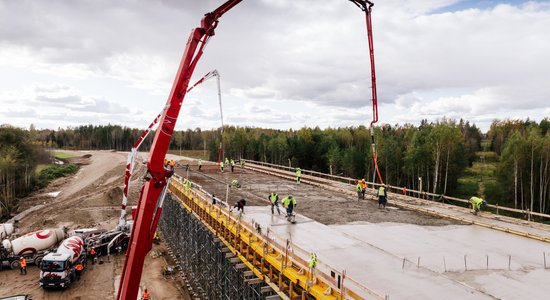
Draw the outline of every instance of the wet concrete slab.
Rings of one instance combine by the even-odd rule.
[[[423,226],[398,223],[374,223],[360,222],[343,225],[324,225],[298,214],[297,224],[291,225],[281,216],[272,216],[268,205],[264,207],[247,207],[245,219],[251,219],[265,227],[282,239],[289,239],[300,248],[316,253],[321,261],[339,270],[346,270],[349,276],[384,295],[388,295],[393,299],[546,299],[550,293],[550,268],[544,269],[543,252],[550,266],[550,244],[473,225]]]

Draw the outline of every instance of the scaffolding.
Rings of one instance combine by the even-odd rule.
[[[273,290],[244,267],[240,262],[218,238],[195,216],[186,210],[182,204],[171,196],[167,195],[163,214],[159,224],[166,241],[187,283],[192,296],[204,299],[225,299],[229,300],[238,299],[265,299],[276,294]]]

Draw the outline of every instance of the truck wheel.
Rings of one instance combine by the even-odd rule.
[[[43,256],[39,256],[34,259],[34,264],[38,267],[40,267],[41,263],[43,259]]]
[[[10,262],[10,268],[13,270],[15,270],[19,268],[19,261],[15,260],[14,260]]]

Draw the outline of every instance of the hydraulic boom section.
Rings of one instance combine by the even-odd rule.
[[[221,95],[221,91],[220,76],[218,70],[214,70],[209,72],[205,75],[186,91],[190,92],[193,88],[207,80],[213,77],[216,77],[217,81],[218,96],[220,112],[221,123],[220,136],[220,140],[218,158],[218,168],[220,167],[220,163],[223,158],[223,132],[224,128],[223,117],[222,102]]]
[[[218,20],[223,14],[243,0],[229,0],[215,10],[205,15],[201,21],[201,26],[192,30],[189,38],[166,105],[159,121],[159,127],[155,134],[151,148],[147,165],[149,179],[143,184],[138,205],[137,216],[133,228],[119,287],[117,299],[137,299],[140,281],[145,257],[150,249],[156,228],[158,218],[160,214],[158,202],[161,198],[168,180],[172,173],[164,168],[163,160],[166,154],[183,101],[186,94],[190,79],[208,41],[210,37],[214,35],[214,30],[218,24]]]
[[[378,122],[377,88],[376,87],[376,75],[375,68],[374,49],[371,14],[374,3],[367,0],[349,0],[360,8],[365,12],[366,20],[366,25],[369,49],[370,62],[371,66],[371,75],[372,107],[373,112],[372,119],[370,124],[371,140],[372,151],[373,155],[373,159],[375,167],[375,172],[378,176],[379,181],[383,184],[383,182],[378,166],[376,149],[374,135],[374,124]],[[373,182],[375,182],[376,176],[374,176]]]

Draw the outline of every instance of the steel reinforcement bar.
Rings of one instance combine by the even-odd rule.
[[[207,194],[196,185],[192,188],[186,188],[179,178],[172,178],[169,189],[174,201],[169,201],[171,206],[165,208],[164,214],[173,214],[169,211],[185,210],[190,217],[181,219],[181,224],[170,224],[178,221],[172,216],[166,216],[166,224],[160,226],[173,248],[181,247],[179,256],[185,273],[190,271],[194,277],[197,273],[204,272],[197,280],[196,289],[210,290],[215,281],[223,281],[218,277],[226,271],[245,270],[241,279],[245,282],[258,284],[252,290],[271,291],[270,295],[255,295],[250,298],[242,297],[244,291],[232,293],[233,298],[219,297],[221,295],[209,295],[210,299],[273,299],[379,299],[389,299],[340,272],[336,271],[320,261],[314,270],[308,268],[307,253],[289,241],[276,236],[272,232],[229,211],[228,207],[212,204]],[[226,258],[235,265],[231,268],[221,259]],[[197,225],[199,221],[205,233],[198,233]],[[209,248],[205,251],[197,250],[197,247]],[[235,283],[233,290],[242,288]],[[203,236],[200,240],[191,236]],[[196,218],[195,224],[188,219]],[[222,286],[216,286],[217,289],[225,290]],[[175,202],[180,208],[173,207]],[[207,263],[215,265],[206,267]],[[216,250],[216,244],[220,250]],[[240,276],[238,271],[236,277]]]

